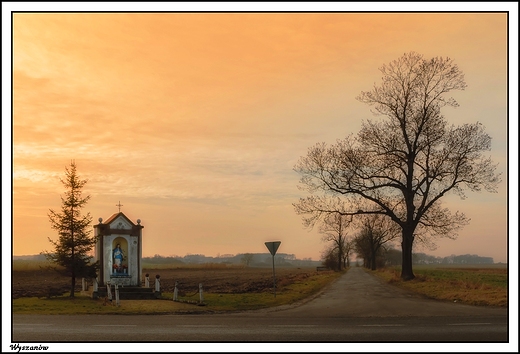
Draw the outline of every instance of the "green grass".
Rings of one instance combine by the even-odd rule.
[[[67,294],[63,296],[49,299],[32,297],[16,299],[12,300],[14,314],[158,314],[181,313],[208,313],[242,311],[262,309],[276,306],[292,304],[315,294],[344,273],[338,272],[324,272],[309,277],[304,280],[281,286],[276,292],[276,298],[273,292],[231,294],[203,293],[204,301],[203,306],[184,302],[189,301],[198,302],[199,298],[198,294],[192,297],[179,297],[179,301],[173,301],[173,293],[163,293],[161,299],[153,300],[120,300],[120,306],[115,306],[115,300],[107,303],[102,299],[93,299],[79,294],[71,299]]]
[[[77,293],[73,299],[66,295],[50,299],[44,298],[40,299],[35,297],[15,299],[13,301],[13,314],[41,314],[43,315],[56,314],[143,314],[183,312],[189,309],[190,305],[161,300],[120,300],[120,306],[116,306],[115,301],[105,303],[104,299],[94,299]]]
[[[315,294],[343,274],[340,272],[328,272],[321,274],[312,276],[302,281],[298,281],[284,286],[276,290],[276,294],[273,292],[251,293],[227,294],[218,294],[208,293],[204,294],[204,303],[206,303],[209,311],[240,311],[261,309],[276,306],[286,305],[295,303]],[[179,297],[179,300],[198,300],[198,294],[194,297],[188,298]]]
[[[457,267],[417,266],[413,269],[416,278],[410,281],[404,281],[400,279],[401,267],[395,267],[370,272],[391,284],[430,298],[441,300],[456,302],[460,302],[472,305],[504,307],[508,305],[507,292],[508,281],[507,278],[507,269],[504,267],[474,267],[476,266],[467,267],[455,266]]]

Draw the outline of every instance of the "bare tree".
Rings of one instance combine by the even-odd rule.
[[[343,266],[346,268],[350,267],[350,257],[353,251],[353,240],[347,238],[344,243],[343,246]]]
[[[440,111],[445,106],[458,107],[457,102],[453,98],[445,97],[450,91],[466,89],[463,72],[448,58],[424,59],[422,55],[411,52],[386,65],[381,66],[382,83],[368,92],[362,92],[357,99],[374,107],[376,114],[384,116],[382,120],[364,122],[358,136],[349,136],[328,147],[325,143],[319,143],[309,149],[307,156],[301,158],[294,168],[301,175],[300,186],[311,194],[294,204],[296,212],[303,216],[304,224],[311,227],[326,214],[337,213],[348,215],[380,214],[388,217],[400,227],[402,239],[402,279],[409,280],[414,278],[412,267],[412,249],[415,238],[426,240],[428,236],[435,236],[455,238],[458,230],[469,222],[464,213],[452,213],[440,203],[445,195],[453,193],[464,199],[466,190],[495,192],[501,177],[495,171],[497,166],[482,153],[491,149],[491,138],[480,123],[449,126]]]
[[[377,257],[382,254],[384,245],[394,240],[399,237],[399,230],[396,224],[392,222],[389,218],[382,215],[375,214],[370,216],[366,215],[362,217],[360,223],[361,225],[359,234],[354,238],[354,246],[355,250],[364,260],[364,266],[373,270],[375,270],[377,266]]]
[[[338,269],[338,250],[334,245],[330,244],[328,244],[321,254],[322,265],[329,269]]]
[[[323,260],[323,265],[331,269],[337,269],[346,268],[350,267],[350,258],[349,258],[354,250],[354,240],[346,239],[343,245],[342,257],[339,255],[339,251],[338,247],[333,244],[329,244],[328,246],[322,253],[321,259]],[[337,264],[340,259],[341,265]]]
[[[245,266],[249,266],[251,262],[254,257],[254,254],[248,253],[247,253],[242,256],[241,261]]]
[[[319,232],[323,235],[322,240],[326,242],[331,242],[332,246],[329,252],[336,250],[335,254],[337,257],[336,262],[337,266],[337,270],[341,270],[343,266],[344,262],[347,241],[347,230],[351,222],[351,217],[335,213],[326,216],[323,220],[319,228]]]

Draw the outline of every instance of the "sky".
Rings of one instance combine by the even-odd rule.
[[[430,4],[418,3],[190,3],[2,3],[2,8],[2,185],[3,255],[33,255],[52,248],[47,238],[58,239],[48,220],[49,209],[60,210],[64,189],[60,181],[72,159],[76,162],[79,176],[88,180],[83,192],[91,198],[84,211],[105,220],[120,209],[134,222],[141,218],[144,256],[200,254],[214,257],[227,254],[267,252],[264,241],[282,241],[278,252],[319,260],[325,245],[316,229],[307,230],[291,205],[307,195],[298,189],[299,176],[292,167],[317,142],[331,143],[358,132],[363,121],[374,118],[369,107],[354,99],[361,91],[368,91],[382,79],[378,68],[412,50],[427,57],[451,57],[466,75],[467,90],[453,93],[461,107],[443,109],[447,121],[456,125],[481,121],[493,139],[490,154],[503,180],[496,193],[469,193],[466,200],[446,196],[444,206],[464,212],[471,220],[455,240],[436,240],[436,251],[416,247],[416,251],[443,257],[453,254],[478,254],[502,262],[517,258],[518,242],[517,161],[518,73],[518,5],[514,3],[487,2]],[[284,350],[284,345],[267,343],[264,349]],[[402,351],[402,346],[385,345],[384,351]],[[215,345],[199,343],[198,349],[215,350]],[[301,351],[323,349],[306,343]],[[160,11],[155,13],[130,13],[122,11]],[[458,350],[451,344],[443,349]]]
[[[82,194],[92,197],[84,209],[96,223],[99,217],[105,220],[120,210],[134,222],[140,218],[143,228],[143,256],[202,254],[213,257],[242,253],[267,253],[265,241],[282,241],[278,252],[318,260],[326,246],[316,228],[305,229],[293,206],[306,193],[298,189],[300,176],[292,169],[300,157],[305,156],[308,148],[319,142],[331,143],[358,132],[363,121],[376,118],[368,106],[356,100],[357,95],[380,83],[380,67],[412,50],[427,57],[451,57],[464,73],[468,88],[451,94],[461,106],[442,110],[449,124],[482,122],[492,139],[491,156],[503,178],[497,193],[469,193],[466,200],[447,195],[444,206],[464,212],[471,220],[455,240],[439,239],[435,250],[416,248],[416,251],[442,257],[454,254],[476,254],[507,263],[509,250],[516,251],[516,241],[508,237],[508,132],[509,116],[517,119],[517,106],[508,106],[508,77],[518,65],[508,66],[517,51],[508,47],[518,31],[511,31],[508,43],[508,18],[505,12],[457,13],[453,12],[365,13],[340,11],[330,13],[195,12],[123,13],[14,13],[12,19],[12,79],[12,107],[4,96],[3,141],[11,139],[11,163],[12,177],[9,182],[2,173],[3,186],[12,197],[3,207],[4,226],[11,220],[10,241],[4,231],[3,241],[14,255],[29,255],[52,249],[48,238],[58,239],[48,220],[49,209],[60,210],[65,189],[60,182],[70,161],[75,160],[79,177],[88,180]],[[4,147],[3,156],[10,151]]]

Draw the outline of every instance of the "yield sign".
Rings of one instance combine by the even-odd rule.
[[[265,242],[265,244],[268,249],[273,257],[276,253],[281,243],[281,241],[276,241],[272,242]]]

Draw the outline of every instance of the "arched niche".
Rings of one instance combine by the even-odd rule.
[[[128,267],[129,269],[128,258],[129,253],[128,248],[128,240],[124,237],[116,237],[112,243],[112,273],[121,275],[128,274]],[[119,249],[117,248],[119,244]]]

